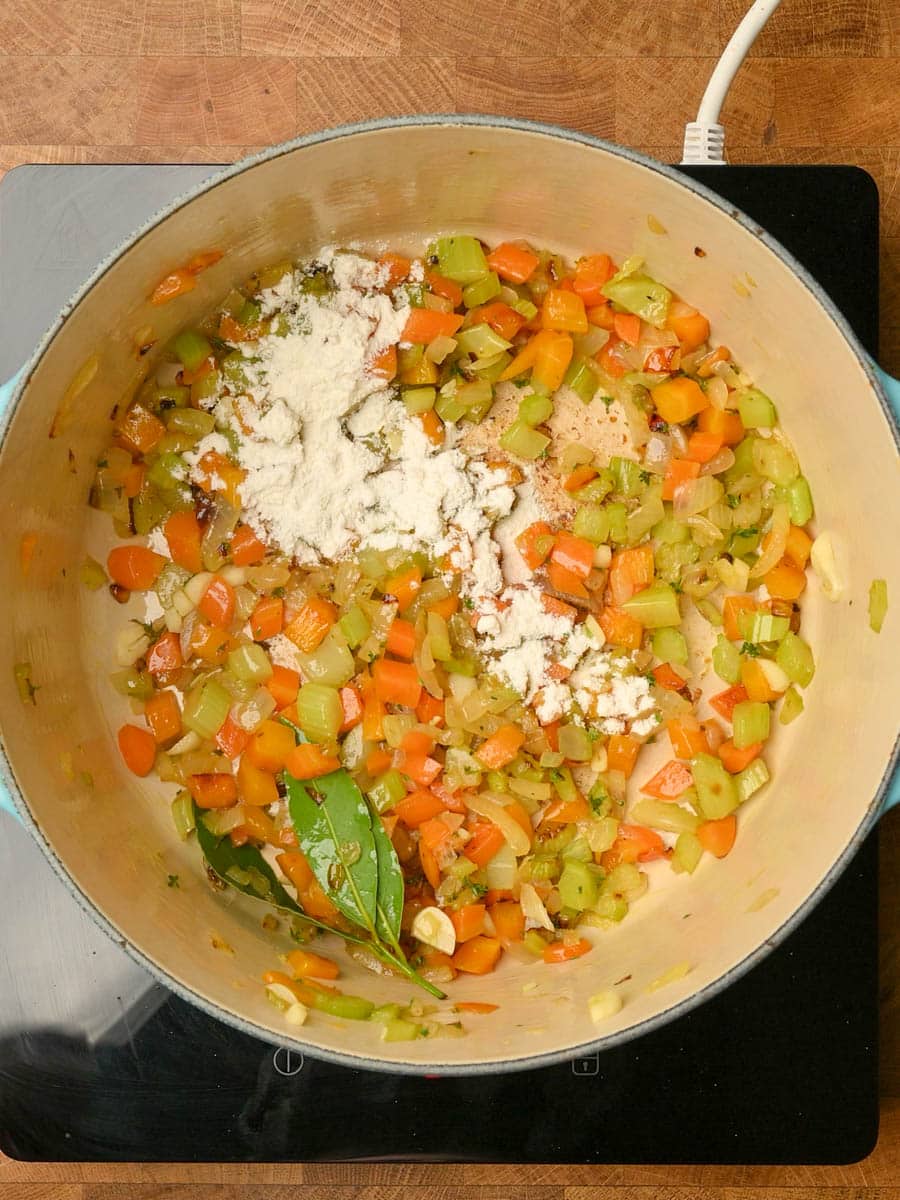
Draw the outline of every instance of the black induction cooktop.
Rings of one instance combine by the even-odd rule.
[[[117,977],[92,966],[91,949],[75,970],[79,1004],[49,1006],[23,1001],[22,977],[33,969],[28,946],[0,919],[0,1149],[14,1158],[33,1160],[249,1161],[378,1160],[452,1161],[838,1163],[859,1160],[877,1138],[877,834],[873,832],[843,876],[799,929],[749,974],[702,1008],[618,1049],[550,1068],[500,1076],[420,1078],[347,1070],[271,1046],[221,1025],[128,969],[129,1003],[116,993]],[[712,167],[686,170],[757,220],[787,246],[822,283],[871,352],[877,351],[878,196],[869,175],[847,167]],[[11,173],[0,189],[0,312],[19,281],[10,273],[29,237],[38,241],[50,281],[92,264],[92,215],[101,200],[105,227],[131,228],[145,213],[134,198],[147,195],[140,177],[175,196],[206,168],[28,168],[32,176]],[[51,171],[73,171],[72,202],[49,217],[39,199]],[[0,912],[27,881],[16,877],[22,855],[9,853],[0,876]],[[0,330],[0,365],[16,365],[9,339]],[[45,325],[62,301],[41,288]],[[0,814],[0,840],[25,838]],[[123,1010],[113,1023],[96,1016],[111,1000]],[[836,256],[834,246],[853,244],[853,255]],[[61,888],[54,903],[75,904]]]

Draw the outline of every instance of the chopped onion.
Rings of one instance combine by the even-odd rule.
[[[189,731],[166,752],[171,756],[177,756],[197,750],[202,745],[202,740],[198,734],[193,731]]]
[[[645,447],[643,467],[652,473],[665,474],[671,457],[671,439],[667,436],[657,432],[652,432]]]
[[[163,362],[158,368],[156,374],[156,382],[159,387],[170,387],[176,384],[179,376],[184,368],[180,362]]]
[[[673,448],[677,453],[680,458],[686,456],[687,450],[688,436],[683,428],[680,425],[674,424],[669,426],[669,431]]]
[[[676,487],[673,505],[674,514],[679,517],[687,517],[703,512],[719,501],[724,494],[724,487],[720,481],[710,476],[701,476],[695,479],[687,480]]]
[[[775,506],[772,516],[771,526],[765,540],[766,548],[751,567],[749,578],[753,580],[763,576],[780,561],[784,554],[790,526],[789,505],[781,503]]]
[[[785,692],[790,685],[790,679],[780,666],[775,661],[759,657],[757,661],[759,667],[765,676],[769,687],[780,694]]]
[[[183,619],[182,625],[179,634],[179,638],[181,651],[184,662],[188,662],[192,656],[192,639],[194,630],[198,620],[198,614],[196,609],[191,609]]]
[[[721,410],[726,409],[729,394],[727,385],[724,380],[714,376],[709,382],[706,390],[706,394],[714,408]]]
[[[116,656],[118,664],[122,667],[130,667],[145,654],[150,644],[150,640],[145,631],[143,626],[134,621],[129,621],[118,633],[116,637]]]
[[[543,928],[553,931],[554,926],[540,897],[531,883],[525,883],[521,885],[520,896],[520,901],[525,920],[525,929]]]
[[[187,582],[182,590],[191,604],[195,607],[200,603],[212,580],[213,574],[209,571],[203,571],[195,575]],[[179,607],[178,603],[173,596],[173,602]]]
[[[509,844],[505,842],[488,863],[485,870],[487,884],[490,889],[501,890],[511,890],[516,882],[517,872],[517,863],[515,854]]]
[[[733,466],[735,459],[733,451],[728,447],[724,447],[719,450],[715,456],[701,467],[700,475],[717,475],[729,469]]]
[[[840,599],[844,591],[843,573],[839,570],[834,542],[831,534],[827,531],[820,534],[814,541],[811,548],[810,561],[821,582],[823,593],[834,602]]]
[[[470,811],[490,821],[500,829],[513,852],[518,857],[527,854],[532,846],[530,840],[521,826],[505,811],[504,804],[507,798],[495,793],[481,793],[466,798],[466,804]]]
[[[559,458],[561,473],[565,476],[569,475],[575,467],[589,463],[593,460],[594,455],[592,450],[587,446],[577,443],[569,443],[562,451]]]

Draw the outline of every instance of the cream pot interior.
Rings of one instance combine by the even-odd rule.
[[[896,613],[877,637],[867,626],[867,592],[873,577],[887,578],[890,596],[900,596],[898,459],[892,431],[859,357],[815,294],[762,240],[725,210],[648,164],[587,141],[534,128],[422,122],[351,132],[298,144],[225,178],[149,229],[104,271],[59,327],[34,368],[13,413],[0,460],[0,501],[6,551],[0,560],[6,617],[1,626],[0,721],[9,768],[51,858],[119,939],[190,998],[256,1034],[319,1054],[397,1070],[495,1070],[603,1045],[658,1021],[752,962],[817,891],[874,818],[878,791],[894,750],[900,686],[895,660]],[[598,932],[591,956],[553,968],[507,956],[495,976],[459,978],[453,998],[493,1001],[500,1012],[471,1020],[467,1037],[383,1044],[375,1025],[316,1016],[294,1030],[266,1000],[259,978],[288,943],[261,931],[262,909],[235,893],[210,888],[195,844],[178,842],[168,813],[172,787],[135,779],[121,766],[113,731],[131,715],[108,683],[114,634],[128,612],[80,585],[78,567],[88,553],[104,561],[112,531],[86,505],[93,467],[110,434],[112,412],[153,365],[135,355],[134,335],[149,324],[160,342],[214,304],[255,267],[332,244],[384,244],[418,251],[437,230],[530,240],[573,256],[602,248],[621,260],[631,253],[645,254],[649,272],[710,313],[714,332],[775,402],[813,488],[817,530],[833,532],[846,589],[833,604],[812,583],[803,628],[817,651],[818,669],[802,718],[775,733],[769,758],[775,781],[748,803],[735,849],[724,861],[705,860],[690,879],[662,870],[621,927]],[[227,251],[192,293],[163,308],[150,308],[147,297],[164,273],[209,246]],[[341,986],[379,1001],[411,998],[411,984],[372,976],[347,960]],[[591,1022],[587,998],[624,977],[622,1011],[602,1027]],[[27,660],[39,689],[34,707],[19,701],[11,666]],[[37,533],[37,549],[27,579],[17,561],[21,535]],[[688,972],[662,988],[651,985],[674,966]],[[166,887],[171,873],[180,875],[181,889]]]

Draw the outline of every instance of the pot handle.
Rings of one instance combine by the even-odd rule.
[[[5,422],[6,410],[21,376],[21,371],[0,386],[0,428]],[[21,819],[3,782],[0,780],[0,810],[7,812],[17,819]]]

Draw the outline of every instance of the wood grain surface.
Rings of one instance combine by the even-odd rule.
[[[673,162],[679,158],[683,122],[693,116],[709,72],[748,0],[499,0],[487,4],[469,0],[0,0],[0,172],[25,162],[228,162],[264,145],[329,124],[397,113],[479,111],[540,118],[603,136]],[[288,1200],[456,1200],[583,1200],[608,1194],[618,1200],[753,1200],[769,1190],[781,1200],[900,1200],[900,811],[881,824],[881,1132],[877,1147],[864,1162],[844,1167],[324,1165],[39,1165],[0,1160],[0,1196],[5,1200]],[[900,376],[900,0],[784,0],[735,83],[723,115],[731,161],[745,163],[855,163],[873,174],[882,198],[882,363]]]

